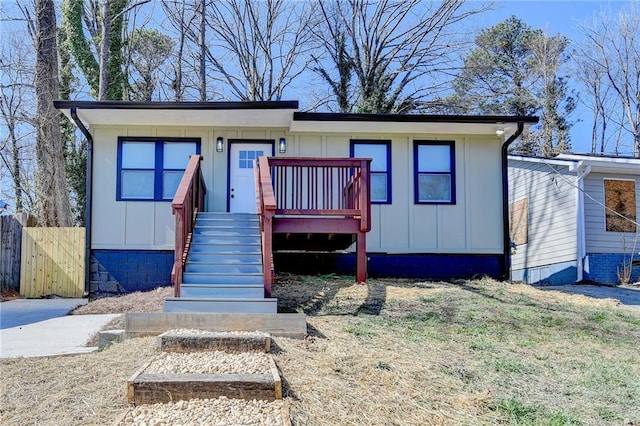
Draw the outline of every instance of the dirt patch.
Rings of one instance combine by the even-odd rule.
[[[2,290],[0,293],[0,302],[3,302],[12,300],[16,299],[20,297],[19,292],[18,292],[14,290]]]

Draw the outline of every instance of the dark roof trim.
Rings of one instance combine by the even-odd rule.
[[[259,109],[298,109],[298,101],[266,101],[244,102],[140,102],[118,101],[79,101],[57,100],[53,102],[56,109],[69,109],[73,107],[80,109],[130,109],[153,110],[236,110]]]
[[[429,122],[452,123],[485,123],[490,124],[519,122],[535,124],[539,122],[539,117],[529,116],[497,116],[479,115],[475,116],[471,115],[441,115],[395,114],[373,114],[351,113],[330,113],[308,112],[294,112],[294,121],[362,121],[385,122]]]

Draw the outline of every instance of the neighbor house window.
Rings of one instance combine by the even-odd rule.
[[[416,204],[455,204],[455,162],[454,141],[414,141],[414,196]]]
[[[391,204],[391,141],[387,140],[383,141],[379,140],[351,140],[351,158],[371,158],[371,202],[379,204]]]
[[[133,138],[119,137],[118,142],[118,151],[117,200],[128,200],[171,201],[174,196],[191,155],[200,153],[200,139],[184,138]]]
[[[637,209],[636,202],[635,180],[629,180],[604,179],[605,218],[606,231],[613,232],[624,232],[637,233],[636,218],[636,213]]]

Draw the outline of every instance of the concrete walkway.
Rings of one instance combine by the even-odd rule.
[[[552,286],[544,286],[536,287],[542,290],[552,290],[584,295],[595,298],[609,298],[619,300],[621,304],[634,308],[640,309],[640,288],[627,286],[623,287],[604,286],[584,285],[577,285]]]
[[[86,342],[99,332],[102,327],[119,315],[117,314],[105,314],[103,315],[68,315],[26,325],[4,329],[0,330],[0,358],[19,357],[37,357],[86,353],[94,351],[98,347],[85,347]]]
[[[118,315],[109,314],[103,315],[66,315],[76,307],[87,303],[87,299],[17,299],[0,303],[0,358],[11,357],[30,357],[85,353],[96,350],[96,347],[84,347],[85,343],[105,325]]]
[[[50,299],[17,299],[0,303],[0,329],[10,328],[29,324],[66,315],[77,307],[88,303],[88,299],[84,298],[52,298]]]

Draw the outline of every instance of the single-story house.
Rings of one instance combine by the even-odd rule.
[[[621,282],[619,275],[626,267],[630,282],[640,281],[640,267],[631,265],[640,258],[640,231],[638,227],[640,190],[640,159],[594,155],[561,154],[554,158],[539,158],[509,155],[509,195],[511,222],[511,237],[514,252],[512,256],[512,279],[534,284],[547,284],[558,285],[586,281],[592,281],[604,284],[616,284]]]
[[[261,215],[262,247],[274,245],[276,271],[300,268],[300,260],[309,273],[324,262],[318,254],[305,258],[301,251],[319,250],[322,254],[333,248],[330,265],[335,272],[353,274],[357,264],[367,268],[358,275],[447,279],[486,275],[501,279],[508,278],[510,249],[507,229],[507,148],[526,127],[537,122],[537,117],[319,113],[298,111],[298,101],[177,103],[100,101],[55,101],[55,106],[75,122],[89,140],[87,241],[90,264],[89,291],[94,294],[131,292],[170,284],[172,268],[178,267],[176,243],[184,247],[185,266],[193,256],[198,231],[184,232],[184,241],[179,242],[176,230],[176,192],[193,155],[201,160],[193,162],[193,185],[200,184],[201,204],[184,208],[205,212],[260,214],[273,209],[273,237],[264,233],[270,218]],[[358,226],[337,220],[317,226],[291,220],[296,214],[299,219],[318,215],[361,220]],[[261,157],[267,161],[257,180],[254,171]],[[346,199],[351,192],[357,197],[337,208],[330,203]],[[357,258],[356,238],[366,255]],[[180,200],[191,194],[185,185]],[[327,234],[325,239],[315,239],[315,233]],[[268,265],[262,272],[268,281]],[[324,197],[323,206],[313,204]],[[355,188],[354,178],[363,186]]]

